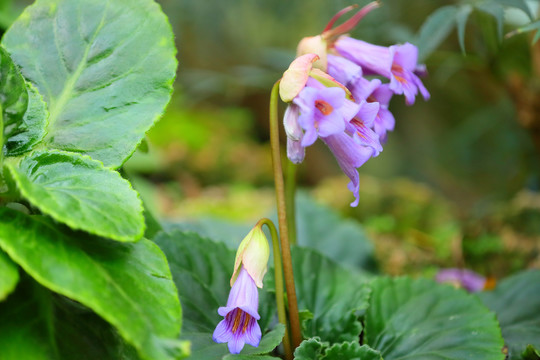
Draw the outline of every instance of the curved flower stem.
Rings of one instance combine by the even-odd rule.
[[[278,115],[278,97],[279,81],[277,81],[272,89],[270,103],[270,138],[272,153],[272,158],[277,204],[279,230],[281,245],[281,250],[285,283],[289,308],[289,319],[293,349],[299,346],[302,339],[294,280],[290,247],[288,235],[287,219],[284,184],[280,153]]]
[[[287,222],[289,233],[289,241],[291,245],[295,245],[297,243],[296,232],[296,217],[295,204],[296,182],[296,173],[297,165],[293,164],[292,162],[288,161],[287,166],[285,188],[286,203],[287,217]]]
[[[285,326],[286,331],[283,339],[283,343],[285,354],[285,358],[288,360],[293,360],[293,350],[290,343],[289,332],[287,329],[287,321],[286,310],[284,301],[285,297],[284,290],[283,277],[282,264],[279,240],[276,227],[272,221],[266,218],[263,218],[258,222],[267,226],[270,232],[272,241],[274,261],[275,285],[277,309],[279,322]]]
[[[3,167],[3,156],[4,138],[4,133],[3,114],[3,110],[1,104],[0,107],[0,174]]]

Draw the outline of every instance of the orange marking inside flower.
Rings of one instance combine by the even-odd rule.
[[[315,106],[322,114],[326,116],[332,113],[333,109],[333,107],[327,102],[323,100],[316,100],[315,102]]]
[[[238,310],[236,312],[236,317],[235,315],[232,331],[233,335],[238,329],[239,328],[242,314],[242,311]]]
[[[244,324],[242,330],[242,331],[244,334],[247,330],[247,328],[251,319],[251,316],[250,315],[246,313],[245,318]]]
[[[399,65],[395,64],[392,64],[391,72],[392,72],[397,81],[403,84],[407,83],[407,80],[403,77],[404,73],[404,72],[403,68]]]

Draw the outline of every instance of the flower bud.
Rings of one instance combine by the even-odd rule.
[[[239,246],[236,255],[234,268],[234,272],[231,278],[231,286],[233,285],[237,278],[242,265],[249,275],[256,283],[257,287],[262,288],[263,286],[262,280],[267,270],[267,265],[269,258],[270,251],[268,241],[262,230],[262,224],[258,223],[248,234],[243,240]]]

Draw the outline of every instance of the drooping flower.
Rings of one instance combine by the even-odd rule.
[[[259,346],[260,340],[262,335],[260,327],[257,322],[260,318],[258,311],[258,291],[257,286],[254,281],[242,265],[235,280],[228,297],[227,306],[218,308],[218,313],[225,318],[217,325],[213,335],[213,340],[218,343],[223,343],[227,342],[229,350],[232,354],[238,354],[243,348],[246,343],[255,347]]]
[[[386,47],[376,45],[360,40],[354,39],[348,36],[341,36],[333,45],[338,54],[362,67],[365,74],[371,74],[382,75],[390,80],[389,88],[396,94],[403,94],[408,105],[414,104],[416,95],[420,92],[426,101],[431,96],[416,73],[422,71],[423,67],[417,63],[418,57],[418,49],[412,44],[408,43]]]
[[[449,268],[447,269],[443,269],[438,272],[436,276],[436,281],[442,283],[449,283],[459,288],[463,288],[469,292],[476,292],[484,290],[490,286],[490,282],[483,276],[477,273],[467,269]]]
[[[242,241],[237,250],[233,274],[230,281],[231,289],[226,306],[218,308],[218,314],[225,317],[217,326],[213,334],[213,340],[218,343],[228,342],[229,351],[234,354],[238,354],[243,348],[246,343],[258,348],[261,337],[261,329],[257,322],[260,318],[258,311],[258,289],[263,287],[262,281],[267,269],[267,265],[269,258],[269,244],[262,230],[262,225],[260,221]]]

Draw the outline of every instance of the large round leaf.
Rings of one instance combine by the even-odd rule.
[[[44,213],[50,215],[56,220],[66,224],[75,229],[81,229],[91,233],[121,241],[131,241],[138,240],[144,233],[144,221],[141,202],[136,192],[131,188],[130,184],[115,171],[105,168],[101,163],[83,155],[54,151],[56,152],[36,152],[27,157],[23,158],[19,165],[12,163],[7,163],[13,178],[23,196]]]
[[[357,340],[360,335],[362,328],[359,319],[367,307],[370,289],[366,281],[366,277],[363,273],[342,267],[319,253],[309,249],[301,248],[293,248],[292,256],[299,310],[307,310],[313,315],[312,319],[305,320],[305,337],[319,336],[323,340],[332,342],[353,341]]]
[[[120,243],[94,237],[81,232],[73,232],[67,228],[62,228],[45,217],[37,216],[29,216],[3,207],[0,211],[0,247],[31,276],[41,284],[53,291],[75,300],[90,308],[118,329],[119,333],[134,346],[143,358],[150,360],[169,360],[174,358],[173,354],[178,344],[175,340],[180,331],[181,321],[181,310],[175,287],[164,255],[154,243],[144,239],[136,243]]]
[[[508,348],[509,359],[514,360],[521,359],[521,355],[525,350],[528,345],[532,345],[538,349],[540,346],[540,270],[529,270],[512,276],[505,279],[492,291],[478,294],[483,302],[492,310],[495,312],[502,328],[502,333]]]
[[[423,360],[441,359],[452,360],[472,359],[477,360],[503,360],[505,356],[502,351],[504,345],[495,315],[482,305],[477,298],[451,286],[438,284],[426,279],[413,280],[408,278],[379,278],[372,283],[373,292],[370,299],[370,305],[366,314],[365,340],[368,345],[381,352],[382,357],[386,360],[408,359]]]
[[[146,132],[160,115],[169,100],[176,68],[175,50],[171,28],[165,16],[153,0],[39,0],[26,9],[5,35],[2,42],[27,79],[37,86],[48,105],[50,115],[47,140],[47,148],[81,152],[102,161],[106,166],[119,167],[134,150]]]

